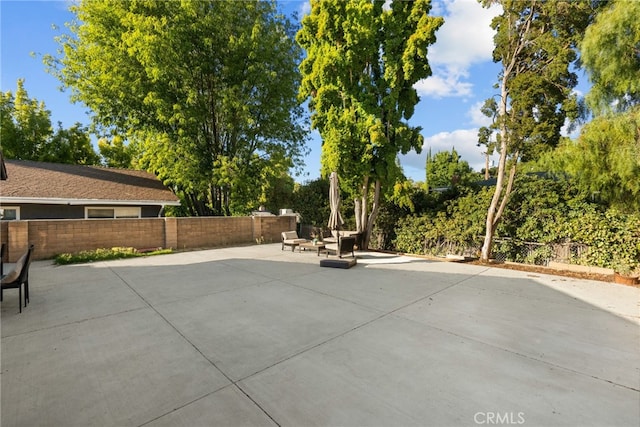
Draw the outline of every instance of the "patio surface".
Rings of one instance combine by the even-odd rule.
[[[6,290],[1,308],[1,426],[242,426],[265,425],[302,426],[443,426],[509,424],[532,426],[638,426],[640,422],[639,289],[608,283],[375,253],[359,253],[358,265],[348,270],[320,267],[316,253],[281,251],[278,244],[187,252],[160,256],[58,267],[45,260],[31,264],[31,304],[18,315],[17,290]]]

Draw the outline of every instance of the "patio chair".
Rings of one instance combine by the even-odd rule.
[[[29,301],[29,283],[28,276],[34,245],[30,245],[27,251],[17,261],[12,271],[11,271],[0,279],[0,301],[3,301],[3,291],[6,289],[19,289],[19,312],[22,313],[22,289],[24,285],[24,307],[26,307]]]
[[[297,246],[301,243],[307,242],[307,239],[299,238],[296,231],[287,231],[281,233],[282,246],[281,249],[283,251],[285,246],[291,246],[293,252]]]
[[[355,258],[354,247],[356,238],[351,236],[340,236],[338,239],[338,243],[326,244],[325,249],[328,257],[329,253],[338,255],[339,259],[343,256],[341,255],[351,253],[351,256]]]

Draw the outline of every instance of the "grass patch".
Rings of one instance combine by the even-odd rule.
[[[149,250],[140,250],[130,247],[115,247],[111,248],[101,248],[94,250],[86,251],[82,251],[75,253],[65,253],[56,255],[53,262],[58,265],[62,265],[80,263],[84,263],[135,257],[156,255],[172,253],[172,249],[164,249],[160,248]]]

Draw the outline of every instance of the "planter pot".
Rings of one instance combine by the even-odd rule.
[[[614,282],[619,284],[630,285],[636,285],[640,282],[638,282],[638,277],[636,276],[626,276],[618,273],[614,273]]]

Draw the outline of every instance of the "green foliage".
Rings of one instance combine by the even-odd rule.
[[[300,66],[303,77],[299,92],[300,98],[309,100],[313,128],[318,129],[323,141],[321,161],[323,174],[327,176],[334,171],[338,173],[342,187],[350,199],[363,198],[363,212],[367,213],[367,206],[373,202],[372,215],[364,221],[363,229],[370,231],[379,201],[379,191],[370,200],[367,195],[371,186],[393,185],[402,175],[395,158],[399,152],[406,153],[412,149],[420,152],[423,142],[419,127],[410,126],[407,121],[412,117],[415,105],[419,99],[413,85],[419,80],[432,75],[427,56],[427,47],[435,42],[435,31],[444,23],[442,18],[429,16],[431,0],[403,1],[393,0],[386,6],[383,0],[368,1],[317,0],[311,2],[311,12],[303,18],[302,27],[295,38],[308,54]]]
[[[596,16],[595,22],[588,27],[580,46],[582,62],[593,84],[587,97],[590,106],[598,113],[606,112],[611,110],[622,111],[640,102],[640,2],[625,0],[614,0]]]
[[[74,164],[89,165],[100,164],[100,157],[93,148],[89,136],[88,129],[79,123],[77,123],[68,129],[63,129],[60,123],[58,123],[58,128],[47,144],[44,145],[39,155],[39,160],[49,162]]]
[[[296,30],[289,20],[278,13],[275,3],[268,1],[158,1],[148,2],[105,0],[101,1],[81,1],[70,6],[77,20],[68,25],[72,33],[58,38],[63,53],[57,58],[50,56],[45,57],[49,70],[71,89],[74,100],[84,103],[93,111],[95,125],[107,133],[126,137],[136,148],[135,165],[153,172],[179,195],[185,208],[192,215],[228,214],[246,211],[249,205],[257,206],[268,191],[253,187],[264,178],[262,171],[265,164],[273,171],[268,175],[280,179],[283,165],[290,167],[303,156],[306,131],[297,95],[300,78],[298,67],[302,52],[293,39]],[[127,163],[127,151],[115,139],[110,147],[102,146],[117,165]]]
[[[17,82],[17,88],[15,95],[10,91],[2,93],[1,109],[2,113],[2,133],[1,137],[3,152],[7,158],[26,160],[38,160],[42,148],[53,134],[50,117],[51,113],[46,109],[45,104],[34,99],[30,99],[24,87],[24,80],[20,79]]]
[[[594,198],[620,210],[631,213],[640,210],[640,105],[623,113],[612,115],[603,115],[595,118],[583,128],[577,141],[565,140],[557,149],[542,157],[538,163],[540,168],[551,171],[559,175],[567,175],[581,191],[584,197]]]
[[[54,133],[50,120],[51,112],[47,110],[45,104],[29,97],[24,85],[24,80],[20,79],[17,83],[17,88],[15,95],[10,91],[0,93],[0,139],[4,156],[9,159],[31,160],[58,163],[81,164],[98,164],[100,159],[94,150],[89,139],[88,129],[77,123],[68,129],[63,129],[60,123]]]
[[[551,1],[547,2],[515,0],[502,0],[503,13],[494,19],[492,26],[497,32],[495,38],[494,61],[502,63],[502,70],[499,76],[503,99],[493,105],[485,104],[488,112],[494,110],[496,118],[494,129],[504,128],[500,136],[502,142],[506,143],[507,155],[517,152],[524,161],[537,158],[541,153],[556,145],[560,137],[560,130],[566,118],[575,119],[578,113],[577,98],[571,91],[577,83],[577,77],[570,67],[577,57],[576,47],[594,13],[591,0],[579,0],[568,2]]]
[[[136,152],[135,144],[125,144],[125,139],[119,135],[115,135],[110,140],[106,138],[100,138],[98,141],[98,147],[101,155],[106,165],[110,167],[130,169],[130,168],[134,168],[134,161],[138,156]]]
[[[516,191],[497,231],[498,236],[505,239],[498,244],[492,254],[498,258],[503,257],[516,261],[542,264],[551,258],[554,245],[576,244],[589,248],[578,252],[571,257],[571,263],[611,268],[624,273],[640,268],[640,216],[637,212],[623,213],[613,208],[608,209],[590,201],[569,181],[527,174],[519,178]],[[437,206],[422,214],[398,218],[396,225],[395,249],[406,253],[441,255],[447,253],[460,253],[466,248],[476,248],[484,227],[484,212],[490,201],[492,189],[482,189],[476,191],[470,190],[452,199],[440,202]],[[525,242],[535,242],[537,246]]]
[[[570,241],[582,243],[589,246],[588,250],[573,261],[579,264],[591,265],[615,269],[620,272],[628,272],[640,267],[640,214],[622,214],[614,209],[609,209],[603,212],[592,205],[584,203],[574,205],[566,221],[560,225],[560,231],[563,236]]]
[[[493,237],[511,193],[518,162],[532,160],[556,146],[561,138],[560,131],[566,119],[576,119],[580,112],[577,96],[571,92],[577,83],[577,77],[570,67],[577,59],[576,46],[593,16],[596,5],[590,0],[560,1],[514,0],[479,0],[486,6],[498,2],[502,7],[502,14],[494,18],[491,27],[495,30],[493,60],[502,64],[498,77],[500,93],[497,101],[486,101],[483,107],[483,114],[494,118],[492,125],[479,133],[479,144],[487,146],[487,153],[494,148],[489,130],[498,131],[494,144],[500,155],[498,164],[497,181],[492,201],[487,210],[485,238],[481,258],[488,262],[491,250]]]
[[[484,188],[476,191],[468,191],[455,198],[445,201],[434,210],[425,215],[408,217],[399,222],[395,231],[396,236],[395,243],[396,249],[403,252],[421,254],[439,255],[447,253],[461,253],[464,249],[478,246],[479,237],[483,232],[486,219],[484,215],[491,199],[492,190]]]
[[[322,228],[326,227],[329,218],[330,212],[329,200],[328,196],[329,192],[329,181],[325,178],[318,178],[318,179],[301,184],[296,185],[293,194],[291,208],[302,216],[302,223]]]
[[[146,256],[158,255],[171,253],[172,249],[159,249],[150,251],[140,252],[134,248],[130,247],[115,247],[111,248],[101,248],[94,250],[82,251],[75,253],[64,253],[55,256],[54,263],[58,265],[62,265],[79,263],[83,263],[108,260]]]
[[[432,156],[430,151],[427,157],[426,164],[426,182],[429,188],[447,187],[461,184],[465,185],[477,180],[478,176],[469,165],[467,161],[461,160],[461,157],[453,147],[451,152],[439,152]]]

